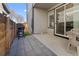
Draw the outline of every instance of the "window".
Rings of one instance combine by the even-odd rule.
[[[49,28],[54,29],[54,14],[53,14],[49,16]]]
[[[48,28],[50,29],[54,29],[55,26],[54,26],[55,14],[55,10],[52,10],[48,12]]]

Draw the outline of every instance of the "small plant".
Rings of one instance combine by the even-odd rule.
[[[28,32],[24,32],[24,37],[30,35],[30,33]]]

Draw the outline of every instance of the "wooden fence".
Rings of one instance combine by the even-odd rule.
[[[10,48],[13,41],[16,36],[16,31],[17,27],[16,29],[16,23],[11,20],[5,16],[4,15],[0,15],[0,55],[4,55],[9,51],[9,47]]]

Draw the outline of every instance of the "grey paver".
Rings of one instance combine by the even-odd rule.
[[[17,39],[15,39],[12,45],[8,55],[14,56],[15,55],[16,55],[17,46],[18,44],[17,43]]]
[[[30,36],[25,37],[27,38],[22,38],[18,40],[19,39],[15,39],[10,50],[9,54],[7,55],[12,56],[10,55],[14,56],[12,55],[17,56],[56,56],[56,54],[55,54],[45,46],[38,40],[34,37],[32,35]]]

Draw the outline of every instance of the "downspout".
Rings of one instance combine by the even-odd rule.
[[[34,8],[32,4],[32,35],[34,32]]]

